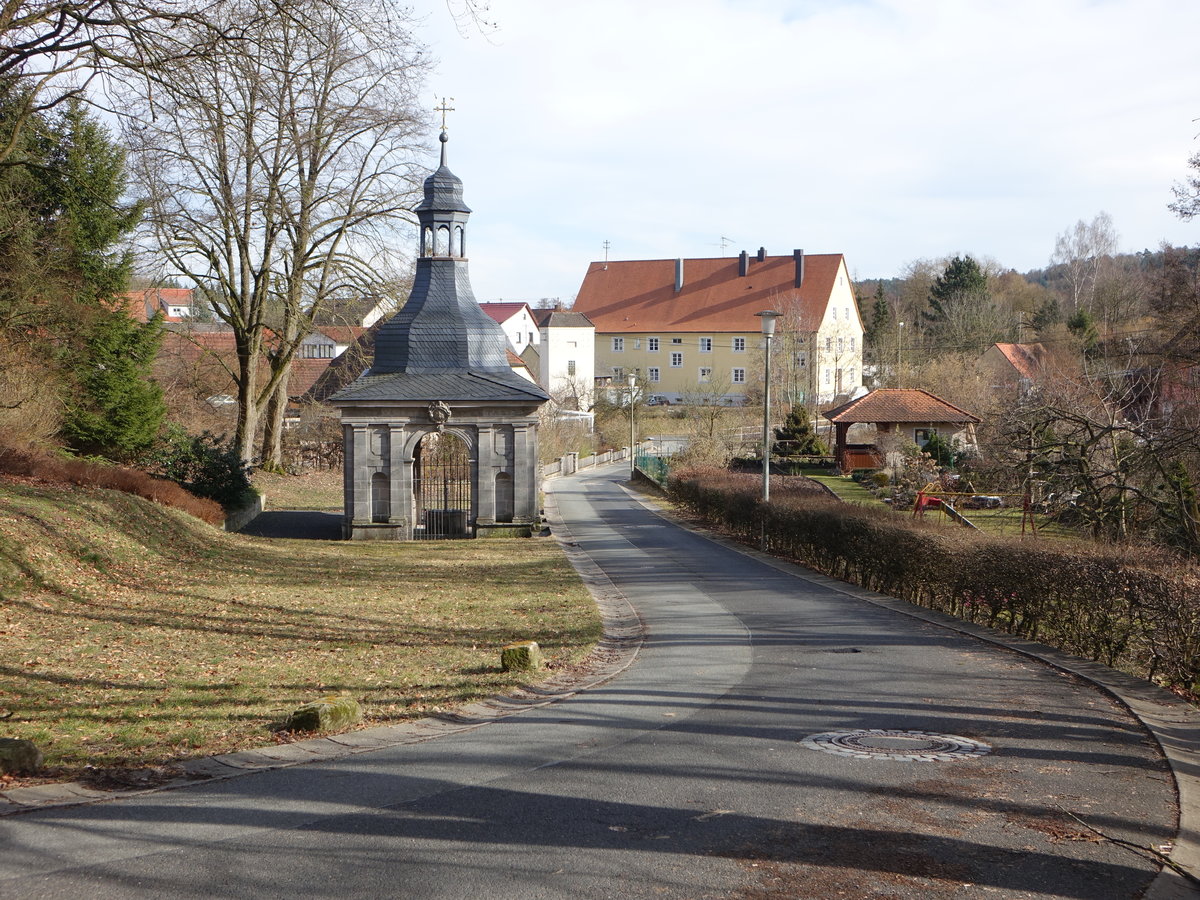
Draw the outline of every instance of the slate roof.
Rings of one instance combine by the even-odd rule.
[[[409,401],[422,402],[436,400],[456,402],[501,401],[523,400],[539,402],[548,398],[538,386],[514,373],[510,367],[506,377],[492,373],[465,372],[418,375],[363,375],[348,388],[335,395],[332,402]]]
[[[573,310],[539,309],[531,310],[535,322],[539,328],[544,327],[594,327],[594,323],[584,314]]]
[[[466,258],[458,255],[423,255],[417,260],[412,290],[406,304],[374,333],[374,357],[369,371],[328,398],[335,405],[360,402],[429,400],[462,401],[532,400],[545,401],[549,396],[539,387],[514,372],[509,363],[506,338],[502,328],[476,301],[469,280]],[[446,166],[446,135],[443,131],[440,167],[424,180],[424,198],[415,209],[422,229],[464,226],[470,210],[463,201],[461,181]],[[432,248],[423,245],[422,253],[432,253]]]
[[[878,389],[824,413],[824,417],[833,423],[927,423],[940,422],[963,423],[977,423],[981,421],[978,417],[922,389]]]
[[[572,309],[586,316],[600,333],[690,332],[703,333],[759,333],[762,324],[755,314],[769,308],[781,309],[787,298],[797,298],[801,320],[797,326],[800,331],[816,331],[822,321],[843,262],[843,254],[805,254],[803,286],[796,288],[794,256],[766,256],[762,262],[750,256],[748,275],[739,276],[739,258],[684,259],[683,264],[683,289],[675,292],[675,259],[591,262]]]

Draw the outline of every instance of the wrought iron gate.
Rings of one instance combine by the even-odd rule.
[[[413,534],[414,539],[447,539],[472,537],[471,459],[468,446],[460,438],[445,432],[432,432],[420,440],[414,460],[414,498],[416,505]]]

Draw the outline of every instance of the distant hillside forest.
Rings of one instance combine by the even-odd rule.
[[[1064,354],[1116,364],[1133,356],[1193,363],[1200,359],[1200,247],[1164,247],[1132,253],[1059,255],[1065,257],[1046,267],[1022,273],[971,256],[914,261],[901,277],[860,279],[855,286],[866,334],[865,342],[875,386],[895,386],[902,367],[907,385],[942,391],[950,400],[962,390],[955,377],[943,378],[937,370],[949,359],[975,358],[995,342],[1040,343]]]

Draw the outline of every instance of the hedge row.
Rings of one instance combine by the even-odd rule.
[[[218,525],[224,522],[224,513],[220,504],[212,500],[197,497],[174,482],[152,477],[141,471],[78,459],[63,458],[39,451],[8,448],[0,446],[0,473],[50,482],[111,489],[133,494],[158,503],[180,509],[210,524]]]
[[[772,487],[772,502],[761,503],[760,484],[751,476],[730,474],[722,470],[692,470],[674,473],[667,489],[678,504],[740,539],[757,544],[765,533],[768,550],[838,579],[1057,648],[1187,692],[1200,692],[1200,573],[1195,566],[1155,549],[995,536],[911,520],[887,510],[848,505],[810,493],[798,494]]]

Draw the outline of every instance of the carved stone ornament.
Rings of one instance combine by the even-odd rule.
[[[452,417],[452,409],[443,401],[435,401],[430,404],[428,408],[428,414],[431,421],[435,423],[439,431],[443,430],[446,422]]]

